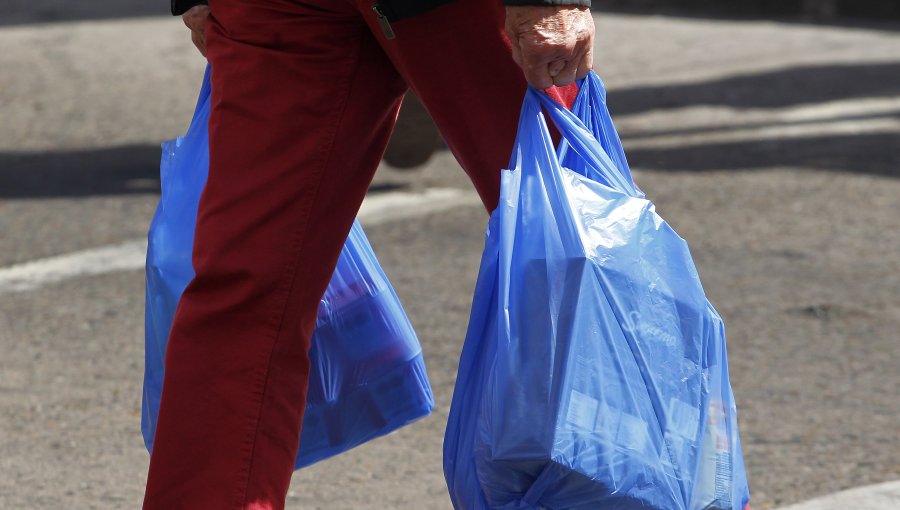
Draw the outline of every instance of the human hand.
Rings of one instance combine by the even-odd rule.
[[[593,40],[596,29],[589,8],[574,6],[546,7],[539,6],[507,6],[505,30],[512,44],[513,57],[523,70],[527,81],[538,89],[546,89],[553,85],[565,86],[587,75],[593,64]]]
[[[193,44],[197,47],[201,54],[206,58],[205,37],[205,22],[211,13],[208,5],[196,5],[188,10],[181,16],[184,23],[191,31],[191,36]]]

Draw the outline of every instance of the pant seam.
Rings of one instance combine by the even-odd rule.
[[[272,360],[283,331],[283,322],[290,297],[297,285],[297,275],[298,259],[309,231],[308,219],[319,198],[319,191],[326,170],[332,158],[333,148],[339,129],[345,115],[351,89],[357,77],[356,71],[362,48],[362,39],[357,46],[356,58],[348,66],[353,71],[347,82],[340,110],[336,116],[328,144],[323,146],[321,154],[317,159],[324,158],[323,164],[315,177],[315,186],[309,206],[303,213],[303,219],[292,243],[293,258],[283,277],[284,287],[278,291],[284,295],[279,306],[273,315],[274,334],[264,368],[261,374],[257,392],[258,400],[256,416],[251,425],[253,429],[249,436],[249,457],[245,467],[245,472],[238,509],[243,510],[246,505],[256,453],[257,439],[260,433],[260,422],[265,406]]]

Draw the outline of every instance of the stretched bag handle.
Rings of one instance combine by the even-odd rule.
[[[606,101],[607,94],[602,81],[595,72],[591,71],[586,77],[579,82],[579,92],[571,110],[585,125],[599,142],[618,170],[634,185],[634,182],[621,141],[613,123]],[[582,173],[581,168],[587,169],[575,151],[570,150],[570,144],[563,139],[559,148],[559,159],[563,166]]]
[[[531,99],[527,90],[520,112],[516,138],[514,144],[508,169],[513,170],[520,167],[524,156],[529,153],[533,143],[534,133],[534,129],[538,124],[537,118],[541,112],[541,107],[539,102]]]
[[[546,199],[534,207],[544,207],[551,213],[546,217],[557,224],[556,231],[560,237],[564,246],[580,246],[576,225],[570,214],[562,212],[561,205],[567,203],[563,173],[553,141],[539,99],[528,91],[525,96],[521,110],[517,134],[509,168],[511,170],[521,170],[520,190],[528,189],[535,190],[535,186],[543,187]],[[510,232],[514,230],[514,226],[518,219],[518,213],[511,210],[512,214],[501,214],[501,222],[509,221]],[[504,247],[500,248],[500,257],[504,257]]]
[[[550,97],[529,85],[523,108],[523,114],[527,111],[532,111],[535,102],[543,106],[558,129],[569,148],[575,152],[589,168],[596,172],[604,183],[622,192],[634,197],[643,197],[643,193],[636,187],[626,166],[623,171],[618,168],[595,135],[578,117]],[[585,83],[594,88],[594,93],[598,93],[594,84],[590,84],[590,79],[586,79]],[[591,112],[592,115],[601,112]]]

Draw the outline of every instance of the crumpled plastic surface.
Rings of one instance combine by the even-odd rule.
[[[593,72],[584,80],[572,114],[533,88],[526,94],[511,169],[503,172],[500,204],[491,216],[444,443],[444,472],[455,509],[740,510],[749,504],[749,491],[742,456],[734,400],[729,382],[723,322],[705,296],[687,246],[635,186],[605,103],[605,90]],[[542,104],[565,139],[555,151],[541,109]]]
[[[299,449],[295,465],[297,469],[345,451],[364,442],[388,433],[430,413],[434,403],[418,339],[359,224],[354,223],[339,259],[332,279],[321,301],[310,349],[311,373]],[[163,380],[165,349],[176,306],[184,289],[194,275],[191,258],[198,203],[208,173],[209,68],[207,70],[194,116],[186,136],[164,143],[161,164],[162,196],[149,231],[145,320],[145,374],[143,394],[142,432],[148,450],[152,450]]]

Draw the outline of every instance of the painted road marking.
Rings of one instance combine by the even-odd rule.
[[[45,258],[9,266],[0,270],[0,292],[32,290],[46,284],[58,282],[79,275],[95,275],[119,271],[131,270],[143,267],[146,256],[147,240],[137,240]]]
[[[788,108],[747,110],[738,108],[717,107],[715,115],[711,114],[708,107],[689,107],[651,113],[656,126],[678,126],[671,130],[643,129],[624,129],[628,124],[627,118],[637,116],[623,116],[618,119],[623,126],[621,134],[629,149],[655,149],[678,148],[715,143],[729,143],[792,138],[873,134],[900,134],[900,98],[874,98],[842,100]]]
[[[363,202],[358,215],[363,225],[371,225],[445,211],[455,207],[480,204],[478,197],[473,193],[466,190],[451,188],[432,188],[419,193],[405,192],[395,192],[381,193],[370,196]]]
[[[776,139],[784,139],[831,136],[853,136],[879,134],[900,134],[900,118],[884,118],[861,121],[843,121],[811,124],[789,125],[779,125],[775,123],[769,126],[752,129],[736,129],[729,131],[706,131],[696,132],[689,135],[667,136],[651,139],[631,138],[627,132],[622,135],[630,149],[655,149],[684,148],[692,146],[704,146],[715,143],[738,143]]]
[[[50,284],[76,277],[142,269],[145,265],[147,239],[139,239],[60,255],[17,264],[0,269],[0,293],[32,290]],[[390,192],[374,194],[366,198],[360,210],[359,217],[364,226],[368,226],[441,212],[454,208],[481,204],[474,193],[459,189],[445,188],[436,188],[418,192]]]

